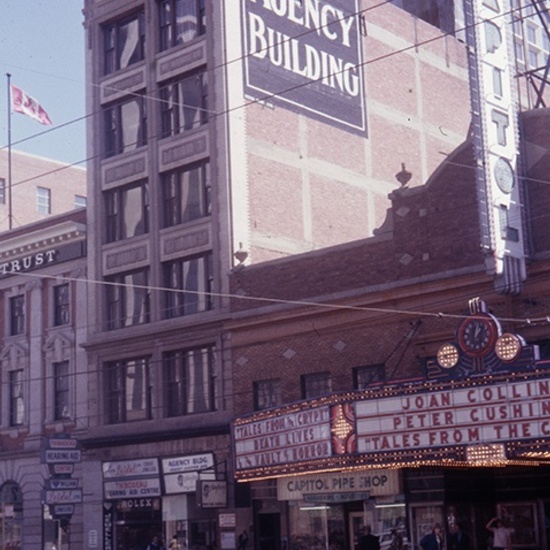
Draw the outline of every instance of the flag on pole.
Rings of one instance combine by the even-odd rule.
[[[50,125],[52,123],[47,113],[39,103],[33,98],[27,94],[21,89],[10,83],[11,93],[11,102],[13,111],[26,115],[45,125]]]

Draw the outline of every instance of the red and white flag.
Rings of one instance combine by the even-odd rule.
[[[32,118],[45,125],[50,125],[52,123],[47,113],[37,101],[22,90],[10,83],[11,91],[11,102],[13,111],[24,114]]]

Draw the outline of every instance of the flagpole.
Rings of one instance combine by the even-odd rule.
[[[8,212],[9,229],[12,230],[12,173],[11,150],[11,83],[10,81],[11,77],[11,73],[6,73],[7,78],[8,118],[8,208]]]

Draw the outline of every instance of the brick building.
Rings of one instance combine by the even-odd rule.
[[[8,152],[5,148],[0,151],[0,231],[4,231],[42,220],[49,216],[56,215],[86,206],[86,173],[84,169],[59,162],[14,150],[11,151],[12,175],[12,188],[10,193],[9,184],[9,171]]]
[[[78,209],[2,233],[0,237],[0,327],[2,345],[0,358],[2,366],[0,428],[0,495],[6,511],[3,520],[3,543],[6,548],[49,548],[67,543],[67,534],[60,529],[58,520],[74,515],[74,522],[82,524],[81,509],[74,510],[74,503],[82,501],[81,485],[78,460],[68,463],[55,455],[56,450],[71,449],[79,434],[85,433],[87,418],[86,387],[86,354],[82,347],[87,333],[86,236],[86,210]],[[72,493],[72,504],[57,498]],[[74,484],[56,486],[55,482]]]
[[[456,523],[461,523],[477,546],[484,544],[489,533],[484,525],[497,514],[504,516],[516,532],[512,543],[533,548],[547,545],[547,530],[550,439],[535,433],[550,416],[544,406],[534,412],[542,397],[532,393],[522,405],[518,380],[548,380],[549,343],[547,270],[549,247],[544,214],[549,195],[545,174],[550,161],[545,127],[550,115],[545,108],[522,115],[523,150],[528,171],[523,179],[527,196],[527,233],[531,236],[528,275],[520,294],[502,294],[487,272],[475,210],[475,176],[471,139],[458,148],[423,187],[398,189],[391,194],[392,206],[381,234],[369,239],[235,270],[232,276],[233,318],[230,325],[236,400],[234,429],[235,471],[247,497],[243,525],[252,525],[258,548],[280,548],[278,540],[286,540],[290,546],[351,548],[362,523],[368,523],[384,538],[395,527],[415,546],[436,521],[442,524],[448,538]],[[494,323],[494,335],[475,343],[468,327],[477,316]],[[460,402],[460,391],[468,392],[473,402],[478,389],[485,403],[484,415]],[[468,411],[473,440],[468,441],[461,427],[460,411]],[[503,455],[473,459],[468,452],[498,448]],[[480,308],[468,311],[468,302],[479,295],[489,308]],[[511,356],[502,353],[503,343],[521,343]],[[437,400],[448,391],[455,405],[445,408]],[[350,419],[345,438],[337,438],[344,417]],[[381,433],[366,435],[372,423],[382,422]],[[491,404],[500,391],[498,421]]]
[[[84,538],[102,533],[105,548],[137,547],[158,534],[187,546],[231,548],[238,533],[252,518],[241,485],[233,486],[229,422],[236,412],[244,412],[232,338],[234,309],[228,272],[235,267],[237,277],[258,265],[332,246],[355,259],[357,239],[369,238],[380,253],[379,285],[413,269],[421,273],[445,258],[453,269],[485,265],[479,246],[464,235],[450,248],[442,233],[423,225],[431,237],[423,245],[422,260],[396,236],[411,219],[406,208],[395,207],[400,200],[423,201],[420,186],[432,177],[447,154],[463,160],[456,148],[467,138],[471,120],[471,52],[457,32],[442,25],[440,1],[437,20],[405,10],[402,2],[377,3],[346,0],[287,2],[212,2],[204,0],[86,0],[84,13],[87,50],[88,108],[88,177],[89,277],[100,284],[89,286],[89,331],[86,345],[89,375],[88,429],[81,439],[85,460],[83,523],[76,531]],[[479,197],[463,197],[468,231],[476,232],[480,219]],[[405,323],[392,329],[398,334],[410,329]],[[502,77],[503,90],[510,96],[510,82]],[[385,263],[389,248],[398,263]],[[483,185],[475,181],[474,191],[482,193]],[[257,547],[272,543],[255,538]],[[404,227],[402,236],[414,238]],[[500,111],[499,130],[505,125]],[[430,218],[435,227],[441,217]]]

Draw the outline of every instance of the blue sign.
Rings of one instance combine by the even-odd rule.
[[[366,119],[363,80],[360,22],[358,0],[241,0],[245,50],[244,55],[245,93],[255,99],[289,108],[364,135],[366,131]]]

